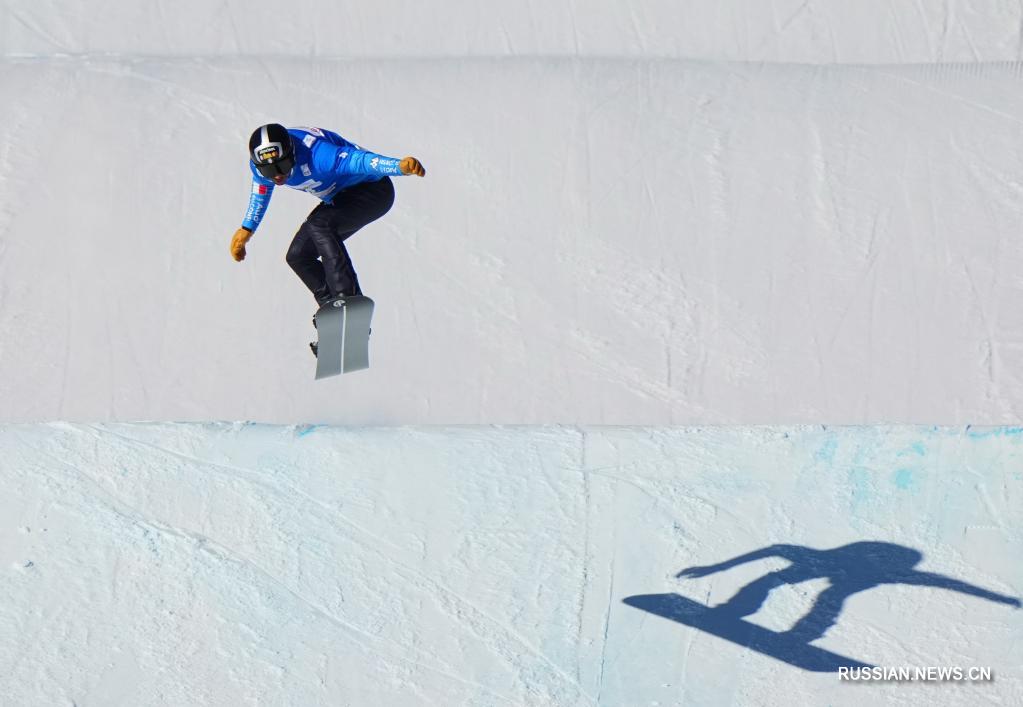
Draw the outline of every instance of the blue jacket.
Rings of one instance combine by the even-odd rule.
[[[333,132],[313,127],[298,127],[287,129],[293,140],[295,152],[295,166],[285,185],[294,189],[305,191],[328,203],[342,190],[362,182],[379,180],[387,176],[401,175],[398,159],[384,156],[364,150]],[[262,219],[272,196],[275,184],[258,173],[250,161],[250,169],[253,179],[249,203],[242,226],[254,232]]]

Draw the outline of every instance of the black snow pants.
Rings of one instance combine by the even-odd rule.
[[[358,279],[344,242],[362,227],[384,215],[392,206],[394,199],[394,189],[390,178],[385,177],[377,181],[360,183],[335,194],[331,204],[322,203],[311,212],[294,237],[287,252],[286,261],[316,298],[317,303],[321,304],[336,296],[362,294]]]

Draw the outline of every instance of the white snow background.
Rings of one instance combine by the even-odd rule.
[[[0,705],[704,705],[1017,704],[1023,700],[1023,564],[1022,388],[1023,6],[1003,0],[721,2],[377,3],[157,2],[132,4],[0,1],[0,445]],[[316,383],[308,349],[313,300],[283,261],[289,240],[315,200],[280,188],[241,265],[227,251],[249,198],[245,143],[253,127],[269,121],[324,126],[384,155],[421,157],[429,176],[397,179],[394,209],[348,242],[365,290],[377,300],[370,370]],[[738,644],[671,619],[677,596],[720,609],[708,622],[737,626],[732,596],[777,571],[801,580],[776,587],[744,621],[778,635],[819,610],[829,589],[855,588],[822,638]],[[873,666],[989,666],[995,679],[972,684],[853,684],[804,663],[824,650]],[[815,561],[770,556],[694,578],[679,572],[791,547]],[[928,585],[897,583],[922,572],[942,576]]]
[[[481,3],[382,3],[375,11],[322,2],[289,10],[277,3],[206,2],[136,4],[8,2],[0,9],[5,52],[0,87],[0,421],[245,420],[350,424],[605,424],[638,425],[839,423],[1014,424],[1023,394],[1023,180],[1020,9],[1018,3],[952,2],[904,13],[885,3],[846,3],[658,3],[628,12],[617,3],[488,9]],[[248,203],[247,136],[270,120],[331,128],[373,151],[424,160],[427,178],[398,178],[393,210],[348,241],[364,290],[377,301],[369,372],[325,383],[312,380],[312,297],[283,260],[292,235],[317,201],[306,193],[278,189],[243,264],[232,261],[227,247]]]

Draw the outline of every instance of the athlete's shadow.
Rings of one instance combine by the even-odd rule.
[[[770,557],[780,557],[791,562],[790,566],[763,576],[744,586],[728,602],[709,608],[676,594],[646,595],[625,598],[627,604],[705,631],[759,651],[777,659],[808,670],[833,671],[842,666],[856,667],[864,664],[810,645],[836,623],[846,599],[856,593],[886,584],[901,584],[941,588],[1017,607],[1021,601],[947,576],[913,569],[922,560],[922,554],[910,548],[884,542],[857,542],[828,551],[793,545],[773,545],[711,566],[686,568],[677,577],[697,578],[723,571],[742,564]],[[830,586],[821,593],[810,611],[786,632],[770,631],[743,620],[760,609],[772,589],[787,584],[795,584],[821,578],[829,579]]]

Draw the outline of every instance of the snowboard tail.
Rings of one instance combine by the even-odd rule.
[[[369,368],[368,345],[374,302],[368,297],[358,295],[337,298],[326,303],[318,310],[314,318],[318,334],[316,350],[317,360],[316,379]]]

